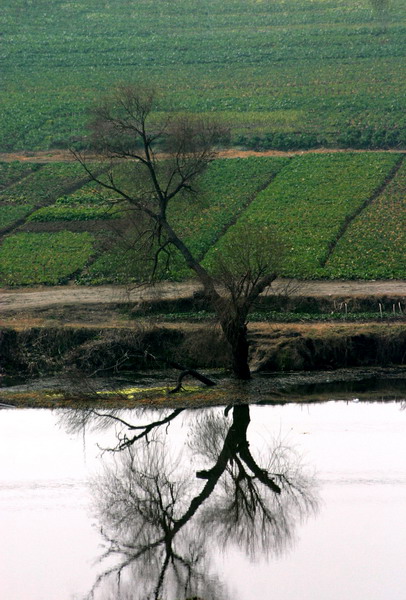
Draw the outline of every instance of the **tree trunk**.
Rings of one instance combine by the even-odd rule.
[[[230,320],[222,321],[221,324],[224,334],[231,348],[232,360],[232,370],[233,374],[236,379],[245,380],[251,379],[251,375],[248,358],[249,348],[249,343],[247,337],[247,326],[245,322],[241,323],[239,319],[237,319],[230,322]]]

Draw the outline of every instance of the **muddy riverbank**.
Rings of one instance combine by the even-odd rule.
[[[28,380],[53,376],[56,380],[82,378],[88,382],[100,378],[111,379],[124,376],[134,381],[143,373],[159,373],[163,383],[157,393],[142,395],[133,401],[139,402],[146,398],[147,403],[180,402],[169,398],[163,390],[177,380],[177,373],[168,369],[167,360],[174,360],[188,367],[203,370],[215,370],[223,388],[230,359],[228,348],[213,317],[209,313],[194,283],[182,284],[165,283],[152,289],[128,289],[118,287],[80,288],[75,287],[23,289],[3,291],[0,295],[0,378],[4,383],[7,377],[19,377]],[[374,370],[373,378],[380,369],[399,369],[401,380],[406,362],[406,282],[307,282],[303,284],[281,281],[261,299],[255,319],[249,324],[250,366],[256,376],[273,378],[272,385],[265,386],[268,394],[292,393],[297,385],[314,385],[309,378],[321,372],[320,381],[347,380],[350,370],[357,379],[362,370]],[[194,390],[190,402],[198,404],[224,403],[224,391]],[[54,406],[55,395],[49,402],[42,394],[20,393],[21,405]],[[249,402],[255,397],[250,386]]]

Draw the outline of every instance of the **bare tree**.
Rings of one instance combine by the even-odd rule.
[[[124,204],[146,224],[136,235],[135,247],[148,249],[152,258],[150,274],[153,278],[162,260],[169,261],[172,252],[175,248],[203,285],[203,293],[217,315],[222,329],[231,349],[233,374],[240,379],[249,379],[247,327],[247,316],[257,298],[276,278],[278,251],[270,231],[260,231],[252,226],[237,229],[224,253],[214,260],[213,271],[208,270],[184,242],[181,232],[173,228],[168,211],[169,206],[185,194],[196,195],[195,181],[216,155],[216,147],[227,134],[226,129],[217,123],[186,117],[160,121],[155,112],[155,93],[133,86],[122,86],[95,108],[90,125],[90,137],[91,147],[105,163],[104,176],[99,176],[81,153],[73,152],[92,179],[111,192],[114,202]]]

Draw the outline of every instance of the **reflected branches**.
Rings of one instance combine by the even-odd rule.
[[[61,422],[67,430],[73,433],[79,431],[87,426],[97,430],[105,429],[113,425],[119,425],[116,429],[116,438],[117,442],[115,446],[105,449],[114,452],[119,452],[128,448],[138,441],[143,440],[148,444],[150,440],[148,436],[161,427],[164,426],[168,427],[171,422],[181,413],[186,409],[183,408],[175,409],[167,414],[163,417],[148,423],[136,425],[130,423],[123,418],[121,410],[106,412],[90,408],[81,410],[71,410],[63,414],[61,418]],[[134,431],[138,432],[131,435]]]
[[[93,484],[94,503],[106,549],[100,561],[106,566],[93,585],[90,598],[106,598],[107,585],[116,584],[116,597],[126,597],[126,591],[131,586],[131,598],[141,600],[185,598],[195,595],[206,599],[228,598],[213,570],[208,549],[219,547],[238,547],[253,557],[259,554],[279,553],[293,540],[296,525],[317,509],[315,481],[304,469],[297,454],[280,442],[273,444],[262,457],[249,443],[247,432],[250,421],[250,408],[246,405],[236,405],[221,414],[217,411],[207,411],[195,419],[189,431],[188,442],[182,450],[182,459],[173,456],[166,433],[168,425],[176,419],[183,409],[178,409],[147,423],[133,424],[118,414],[106,414],[95,411],[87,415],[87,422],[99,423],[104,419],[119,426],[118,441],[113,450],[122,452],[113,454],[103,473]]]
[[[209,506],[205,508],[204,518],[206,526],[214,530],[223,544],[236,543],[253,557],[257,552],[266,553],[272,552],[279,553],[292,541],[295,525],[317,509],[314,479],[308,475],[304,469],[299,455],[281,442],[275,442],[268,451],[266,460],[253,459],[246,433],[249,422],[249,406],[234,406],[233,411],[233,423],[228,431],[226,422],[214,413],[197,424],[193,445],[194,449],[209,460],[213,460],[221,444],[234,431],[229,460],[226,467],[227,475],[219,481],[215,497]],[[211,471],[198,472],[197,477],[206,476]]]
[[[179,461],[170,459],[166,444],[158,436],[135,451],[132,447],[116,458],[114,469],[110,466],[95,483],[93,488],[98,516],[102,527],[101,532],[108,547],[102,559],[119,559],[112,567],[101,574],[95,584],[93,591],[112,574],[118,576],[121,586],[126,588],[120,577],[130,565],[130,581],[138,582],[138,596],[133,592],[133,598],[157,599],[163,597],[163,587],[170,588],[177,598],[187,593],[210,588],[210,579],[206,581],[207,568],[204,547],[203,531],[192,531],[193,523],[184,520],[185,505],[192,500],[194,489],[187,474],[179,475]]]

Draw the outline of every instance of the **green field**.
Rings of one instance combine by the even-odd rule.
[[[329,247],[340,234],[344,223],[353,216],[384,182],[389,173],[399,161],[399,156],[395,154],[342,153],[321,155],[308,154],[291,162],[290,168],[284,170],[267,189],[258,194],[239,220],[218,243],[219,252],[228,235],[233,235],[233,230],[242,229],[247,221],[257,227],[267,226],[284,245],[284,263],[282,274],[289,277],[312,278],[325,276],[324,264],[328,256]],[[206,260],[210,265],[210,252]]]
[[[65,231],[57,233],[19,233],[5,239],[0,249],[0,276],[3,285],[17,285],[22,283],[26,285],[43,283],[52,284],[63,283],[78,270],[82,269],[92,252],[93,242],[93,236],[89,233],[73,233]]]
[[[377,0],[277,0],[270,2],[259,0],[162,0],[158,2],[119,0],[112,2],[96,0],[3,0],[0,15],[2,80],[1,98],[0,151],[47,149],[66,146],[74,139],[83,136],[87,109],[92,102],[118,82],[134,81],[155,86],[161,94],[158,108],[162,111],[182,111],[219,116],[231,125],[234,143],[255,147],[298,148],[322,145],[352,147],[404,147],[406,143],[405,124],[406,84],[404,74],[406,47],[406,6],[404,0],[390,0],[385,10],[376,9]]]
[[[213,162],[196,183],[198,194],[181,198],[172,205],[169,215],[171,224],[187,243],[194,254],[210,268],[213,254],[222,251],[223,244],[247,223],[259,228],[266,226],[283,246],[283,276],[303,278],[356,278],[365,279],[406,278],[406,158],[402,153],[360,153],[303,154],[292,157],[254,157],[242,159],[219,159]],[[19,170],[14,164],[14,173],[20,173],[21,179],[5,186],[0,195],[0,229],[8,226],[0,241],[0,285],[58,284],[73,280],[81,284],[125,283],[142,279],[150,272],[151,258],[134,245],[134,231],[138,223],[124,207],[109,209],[108,198],[86,180],[76,164],[50,163],[44,167]],[[174,253],[168,266],[162,262],[159,272],[161,278],[179,280],[191,275],[178,255]],[[33,191],[29,197],[24,191],[28,180]],[[45,206],[34,212],[33,207],[41,204]]]
[[[350,278],[365,278],[364,273],[368,273],[370,278],[405,278],[406,270],[405,266],[406,260],[406,162],[404,161],[396,176],[385,189],[352,223],[340,240],[326,266],[326,270],[330,277],[337,278],[343,277]]]

